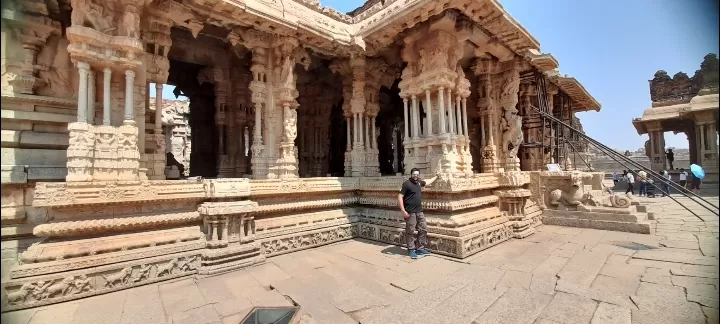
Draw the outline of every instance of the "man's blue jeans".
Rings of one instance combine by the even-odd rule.
[[[642,196],[647,195],[647,182],[641,182],[640,186],[639,195]]]
[[[670,193],[670,188],[669,183],[665,182],[663,182],[662,185],[663,195],[669,195]]]

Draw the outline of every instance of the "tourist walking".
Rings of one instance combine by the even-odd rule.
[[[639,195],[640,196],[647,196],[647,175],[645,171],[641,171],[639,172],[638,173],[638,181],[640,182]]]
[[[662,177],[663,177],[662,182],[662,195],[663,197],[667,195],[668,197],[670,194],[670,190],[669,183],[671,180],[671,178],[667,170],[663,170]]]
[[[687,189],[687,178],[688,174],[683,167],[682,169],[681,167],[679,177],[679,182],[680,186],[684,189]]]
[[[617,187],[618,180],[618,176],[617,172],[613,172],[612,175],[612,179],[615,187],[616,185]]]
[[[625,177],[627,181],[627,189],[625,193],[627,194],[630,193],[633,195],[635,194],[634,189],[634,184],[635,180],[633,175],[632,172],[627,172]]]
[[[398,198],[398,204],[406,225],[405,231],[407,247],[409,255],[412,259],[418,259],[416,258],[430,253],[426,250],[427,244],[427,225],[422,206],[422,187],[429,186],[438,178],[434,177],[425,181],[420,178],[420,170],[414,167],[411,171],[411,177],[403,183]]]

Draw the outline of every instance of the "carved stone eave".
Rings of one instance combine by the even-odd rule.
[[[572,110],[575,112],[580,112],[593,110],[599,112],[601,108],[600,103],[586,90],[584,86],[573,77],[567,75],[561,74],[556,69],[544,72],[544,73],[548,80],[559,87],[564,92],[569,95],[573,102],[572,105]]]
[[[560,66],[557,60],[552,54],[548,53],[540,53],[533,50],[529,50],[525,53],[525,57],[528,58],[531,65],[537,68],[542,72],[556,69]]]
[[[142,66],[143,44],[139,39],[121,36],[112,36],[104,34],[94,29],[77,25],[66,28],[66,33],[69,43],[68,50],[72,60],[77,61],[87,62],[94,66],[102,68],[107,67],[113,69],[135,70],[137,73]]]

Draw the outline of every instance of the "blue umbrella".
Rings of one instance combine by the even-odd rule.
[[[695,177],[702,180],[705,176],[705,173],[702,167],[698,165],[694,164],[691,164],[690,166],[690,170],[694,177]]]

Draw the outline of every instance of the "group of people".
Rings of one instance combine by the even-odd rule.
[[[621,178],[627,183],[627,188],[625,194],[629,193],[635,195],[635,185],[638,184],[638,196],[648,196],[648,188],[654,188],[654,181],[648,178],[647,173],[643,171],[636,172],[628,170],[624,170],[621,176],[617,172],[613,172],[612,177],[614,185],[617,186]],[[696,194],[700,193],[699,192],[701,181],[698,177],[691,176],[685,169],[681,168],[679,171],[679,178],[678,185],[684,190],[689,190]],[[661,177],[662,175],[660,186],[662,192],[662,196],[670,195],[670,182],[673,182],[668,170],[662,170]],[[690,182],[688,185],[688,176],[692,177]]]

